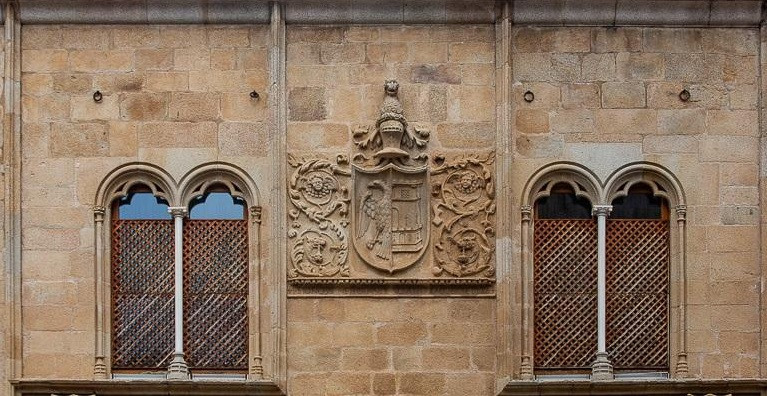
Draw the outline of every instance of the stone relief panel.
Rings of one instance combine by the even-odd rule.
[[[467,155],[446,162],[443,156],[436,156],[435,163],[440,164],[430,172],[433,176],[432,193],[435,201],[433,205],[433,223],[435,227],[434,260],[433,272],[437,275],[445,273],[458,277],[477,275],[488,277],[494,276],[495,226],[494,222],[495,206],[495,189],[493,181],[493,165],[496,153],[492,152],[482,155]]]
[[[323,280],[362,285],[381,283],[428,284],[493,283],[494,272],[495,220],[494,152],[465,153],[447,158],[442,154],[431,159],[426,149],[431,135],[429,129],[407,122],[398,94],[398,81],[390,80],[384,83],[383,103],[375,124],[352,128],[353,153],[339,153],[334,162],[325,158],[288,156],[293,171],[289,184],[289,200],[293,207],[289,214],[290,266],[288,277],[294,284],[315,283]]]
[[[338,157],[335,164],[327,160],[314,158],[310,159],[298,158],[289,155],[288,162],[294,169],[288,185],[289,200],[293,207],[288,213],[291,222],[287,236],[292,240],[289,253],[290,257],[289,277],[293,278],[301,276],[310,277],[349,276],[348,255],[348,235],[347,237],[349,195],[347,186],[339,179],[349,175],[348,171],[343,170],[341,165],[348,162],[343,156]]]

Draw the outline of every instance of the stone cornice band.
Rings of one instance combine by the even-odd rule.
[[[562,26],[687,26],[756,27],[762,23],[764,0],[510,0],[512,21],[517,25]],[[267,24],[270,20],[270,2],[262,0],[17,0],[20,22],[26,24]],[[372,0],[284,0],[286,24],[399,24],[494,23],[501,14],[503,1],[475,0],[392,0],[388,1]],[[0,0],[4,3],[12,0]]]

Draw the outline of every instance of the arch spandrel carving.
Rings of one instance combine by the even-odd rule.
[[[633,185],[642,183],[649,186],[653,190],[653,195],[664,198],[668,201],[669,205],[675,207],[686,204],[685,194],[680,182],[670,171],[660,165],[648,162],[636,162],[625,165],[613,172],[608,178],[605,184],[605,202],[609,203],[618,198],[625,196]]]
[[[95,207],[108,208],[114,199],[127,196],[129,192],[134,186],[141,185],[149,188],[154,195],[163,198],[172,206],[178,206],[177,195],[176,182],[170,174],[153,164],[136,162],[126,164],[119,167],[110,172],[102,181],[98,187],[94,202]]]
[[[556,162],[545,166],[534,173],[525,186],[522,198],[522,207],[532,207],[538,199],[549,196],[553,187],[557,184],[562,183],[568,184],[573,190],[578,197],[587,199],[593,205],[597,205],[601,203],[602,191],[602,186],[597,176],[588,169],[578,164],[570,162]]]

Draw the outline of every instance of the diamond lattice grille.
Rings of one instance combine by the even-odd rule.
[[[247,317],[248,271],[248,255],[247,220],[187,220],[184,225],[184,302],[185,346],[188,364],[192,367],[206,369],[232,369],[243,370],[247,368],[248,349],[247,344],[248,326]]]
[[[606,269],[607,273],[606,285],[607,289],[607,349],[616,369],[668,369],[669,239],[669,222],[664,220],[616,220],[607,221]]]
[[[597,304],[597,229],[595,220],[536,220],[534,224],[534,297],[535,367],[539,369],[585,369],[590,367],[596,352],[597,326],[596,320]]]
[[[112,364],[114,369],[151,369],[164,368],[169,364],[173,348],[174,331],[173,320],[174,285],[173,280],[174,252],[173,222],[169,220],[114,220],[112,230],[112,318],[113,322],[112,341]]]

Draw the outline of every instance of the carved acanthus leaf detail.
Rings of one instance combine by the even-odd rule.
[[[433,179],[432,194],[436,201],[432,206],[433,214],[432,222],[436,227],[435,233],[437,241],[434,246],[435,274],[446,272],[456,277],[479,275],[492,278],[495,269],[493,257],[495,248],[495,190],[493,175],[494,151],[484,155],[467,155],[444,163],[444,157],[439,156],[434,159],[438,166],[431,171]]]
[[[318,158],[304,159],[288,155],[288,163],[295,169],[289,181],[289,199],[294,208],[288,214],[292,223],[287,235],[292,239],[290,277],[349,276],[349,270],[347,261],[348,251],[348,240],[347,236],[349,197],[348,187],[339,181],[339,176],[348,176],[350,172],[338,166],[348,162],[345,156],[338,156],[335,164],[327,160]]]

